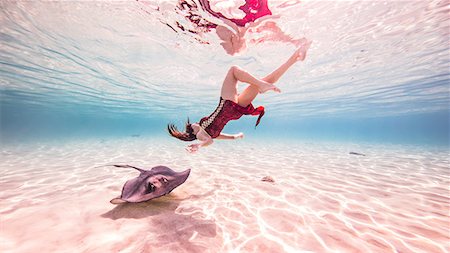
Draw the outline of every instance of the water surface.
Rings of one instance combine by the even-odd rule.
[[[405,124],[405,119],[413,117],[417,122],[432,120],[425,130],[413,124],[401,131],[403,138],[419,143],[424,142],[413,136],[439,133],[428,142],[448,145],[448,121],[449,95],[448,88],[448,42],[449,20],[445,1],[340,1],[268,2],[272,15],[246,33],[244,39],[247,46],[234,55],[228,54],[221,45],[222,41],[214,29],[205,30],[195,26],[180,9],[176,1],[126,1],[96,2],[60,1],[44,2],[26,1],[20,2],[8,1],[2,3],[0,62],[1,68],[2,137],[17,136],[12,129],[33,133],[32,126],[66,114],[74,131],[83,125],[85,116],[100,123],[115,118],[152,122],[173,121],[180,123],[189,115],[192,121],[209,114],[216,106],[222,80],[228,68],[234,64],[241,66],[258,76],[267,74],[286,59],[295,50],[295,41],[304,37],[314,41],[306,62],[295,65],[280,81],[281,94],[266,94],[257,98],[256,103],[267,107],[267,116],[286,121],[288,125],[295,126],[304,123],[326,128],[327,133],[333,134],[333,119],[344,121],[350,119],[346,127],[352,127],[352,118],[364,123],[368,117],[382,123],[398,116],[397,124]],[[230,17],[244,15],[229,1],[211,1],[214,10],[221,11]],[[227,25],[200,8],[196,13],[204,19],[222,25]],[[390,130],[382,127],[365,131],[363,126],[361,135],[369,135],[374,131],[378,134]],[[52,132],[65,127],[60,121],[44,127]],[[274,24],[281,30],[277,33],[268,28],[270,24]],[[329,126],[313,119],[331,119]],[[158,134],[149,127],[148,134]],[[117,127],[114,131],[119,132],[125,128]]]

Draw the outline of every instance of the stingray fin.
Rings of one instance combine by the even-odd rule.
[[[111,200],[110,201],[111,204],[120,204],[128,202],[124,200],[119,197],[117,198],[115,198]]]

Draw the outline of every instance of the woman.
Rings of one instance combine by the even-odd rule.
[[[173,124],[168,124],[168,131],[174,137],[184,141],[192,141],[198,139],[199,143],[192,144],[187,147],[187,151],[191,152],[195,152],[201,147],[207,146],[213,143],[213,139],[234,139],[243,138],[243,133],[231,135],[220,132],[230,120],[237,120],[243,115],[259,115],[256,123],[256,127],[264,113],[264,107],[253,108],[252,102],[259,93],[264,93],[268,91],[280,92],[280,89],[273,84],[297,61],[302,61],[306,58],[306,53],[311,43],[306,41],[301,47],[297,49],[287,61],[267,76],[261,79],[255,77],[241,68],[234,66],[229,69],[222,86],[221,92],[221,96],[219,104],[213,113],[207,117],[202,118],[198,123],[191,124],[188,119],[185,128],[185,132],[179,132]],[[238,81],[250,84],[241,94],[238,94],[237,89]]]

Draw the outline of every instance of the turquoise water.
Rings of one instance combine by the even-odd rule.
[[[235,28],[232,20],[242,20],[258,12],[244,15],[238,8],[244,1],[210,0],[168,0],[138,1],[0,1],[0,161],[0,218],[0,252],[27,253],[38,249],[43,252],[310,252],[403,252],[450,253],[449,144],[449,28],[448,1],[280,1],[268,1],[271,15],[266,15],[245,27]],[[256,117],[245,116],[228,124],[224,131],[228,133],[245,132],[244,140],[217,141],[193,154],[185,151],[187,144],[170,137],[166,131],[167,123],[176,123],[180,128],[188,116],[193,122],[210,114],[217,106],[222,81],[229,67],[236,64],[259,77],[265,76],[290,56],[303,37],[313,41],[305,61],[295,64],[277,83],[283,93],[266,93],[257,97],[253,105],[265,105],[266,113],[258,127],[254,128]],[[191,169],[189,180],[166,196],[143,203],[114,205],[108,201],[120,195],[124,182],[139,175],[135,170],[116,168],[113,164],[127,164],[143,168],[165,165],[176,171]],[[253,3],[266,0],[246,0]]]
[[[176,27],[177,22],[186,27],[196,28],[176,9],[176,3],[154,1],[148,2],[74,2],[2,2],[0,39],[1,131],[1,142],[18,142],[50,139],[139,137],[144,136],[168,136],[165,129],[167,123],[173,122],[181,126],[188,116],[194,121],[211,113],[217,105],[222,80],[230,65],[239,65],[258,76],[266,75],[289,56],[295,48],[292,42],[266,38],[256,31],[246,33],[246,48],[231,56],[220,45],[221,41],[214,31],[191,33]],[[246,117],[227,125],[225,130],[230,133],[243,131],[250,140],[264,138],[286,140],[290,139],[326,141],[369,142],[442,146],[449,146],[449,71],[448,17],[445,4],[438,1],[348,2],[311,1],[286,7],[279,4],[271,6],[273,14],[280,17],[267,19],[275,22],[284,33],[295,39],[305,37],[314,41],[306,61],[293,66],[280,81],[281,94],[265,94],[258,97],[254,104],[266,106],[266,114],[257,130],[253,128],[256,118]],[[206,18],[208,13],[200,12]]]

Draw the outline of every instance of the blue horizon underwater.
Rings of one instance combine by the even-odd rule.
[[[450,54],[450,21],[448,1],[408,1],[238,0],[194,0],[58,1],[1,1],[0,32],[0,218],[0,253],[55,252],[136,252],[219,253],[274,252],[281,253],[384,252],[449,253],[450,249]],[[227,73],[249,77],[233,66],[238,66],[259,78],[275,81],[273,70],[291,66],[275,84],[282,93],[270,91],[258,95],[250,107],[238,107],[229,101],[219,104],[222,84]],[[188,118],[192,124],[214,112],[219,112],[205,121],[211,137],[219,135],[220,124],[235,116],[262,113],[262,105],[266,112],[256,128],[257,116],[245,115],[228,123],[222,132],[246,135],[222,136],[233,140],[215,139],[213,143],[196,151],[198,141],[184,142],[170,136],[167,125],[173,123],[182,131]],[[204,144],[209,144],[210,138],[193,125]],[[189,134],[174,133],[181,139],[194,138]],[[301,53],[312,40],[305,60]],[[261,88],[271,85],[252,78]],[[243,92],[247,85],[240,83],[237,92]],[[253,96],[259,91],[252,86]]]
[[[272,115],[268,107],[259,127],[254,128],[256,117],[243,117],[237,121],[231,121],[223,131],[232,133],[243,132],[249,141],[253,140],[284,141],[288,140],[353,143],[398,144],[449,148],[449,111],[440,111],[428,113],[418,113],[402,115],[380,116],[375,116],[344,115],[323,117],[317,116],[301,116],[291,117]],[[153,115],[110,112],[109,108],[102,108],[101,105],[95,106],[96,113],[90,108],[74,105],[77,109],[64,108],[68,104],[52,107],[16,103],[14,104],[3,104],[1,110],[2,124],[1,139],[4,144],[10,143],[59,140],[63,141],[89,139],[108,139],[134,137],[156,137],[172,139],[167,130],[167,123],[174,123],[182,128],[188,117],[193,122],[197,122],[203,116],[208,114],[209,110],[205,108],[205,115],[183,115],[184,111],[172,116],[162,115],[152,118]],[[216,104],[212,103],[210,108],[214,108]]]

